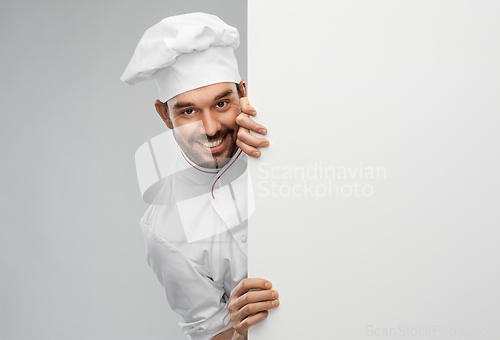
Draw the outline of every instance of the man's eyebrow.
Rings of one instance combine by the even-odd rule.
[[[181,109],[187,107],[191,106],[195,106],[195,104],[188,102],[176,102],[172,107],[173,110]],[[214,101],[216,101],[229,95],[233,92],[232,90],[228,90],[228,91],[222,93],[216,96],[213,100]]]
[[[218,100],[229,95],[234,91],[231,90],[229,90],[219,95],[214,98],[214,101]]]
[[[189,102],[177,102],[173,105],[172,109],[176,110],[179,109],[191,106],[194,106],[194,104]]]

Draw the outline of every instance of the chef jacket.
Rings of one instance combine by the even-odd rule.
[[[253,197],[247,169],[247,156],[239,149],[225,167],[219,170],[203,168],[195,164],[181,151],[169,174],[163,181],[161,188],[140,222],[144,236],[147,252],[147,260],[165,290],[167,299],[172,309],[183,317],[179,324],[189,339],[209,339],[222,332],[233,327],[228,308],[231,291],[243,279],[247,277],[247,219],[253,208]]]

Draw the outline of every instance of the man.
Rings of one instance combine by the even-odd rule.
[[[170,306],[184,318],[180,325],[190,339],[245,339],[249,327],[265,319],[269,310],[279,305],[278,294],[267,280],[247,277],[247,221],[249,214],[247,196],[247,156],[260,157],[259,147],[266,147],[270,144],[266,139],[253,136],[249,130],[265,135],[266,129],[251,119],[256,113],[246,97],[246,84],[240,77],[234,51],[239,44],[238,31],[215,16],[201,12],[166,18],[146,31],[139,43],[130,62],[121,79],[131,85],[153,77],[156,81],[160,97],[155,104],[156,110],[173,135],[181,151],[154,202],[141,220],[148,254],[148,262],[164,287]]]

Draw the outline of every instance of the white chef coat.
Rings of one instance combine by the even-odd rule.
[[[233,327],[228,308],[230,293],[241,280],[247,277],[247,219],[249,214],[247,156],[239,149],[226,166],[219,171],[200,167],[191,162],[181,151],[153,204],[148,209],[140,222],[144,235],[147,252],[147,260],[165,290],[168,302],[173,310],[182,316],[183,321],[179,323],[189,339],[209,339],[222,332]]]

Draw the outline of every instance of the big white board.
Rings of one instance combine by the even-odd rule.
[[[269,128],[271,145],[251,166],[257,209],[250,221],[249,276],[269,278],[280,293],[281,305],[260,325],[251,330],[250,339],[368,339],[372,338],[481,339],[498,339],[500,309],[500,218],[499,209],[500,99],[500,3],[495,1],[390,1],[271,1],[253,0],[249,3],[249,98],[258,111],[257,119]]]

